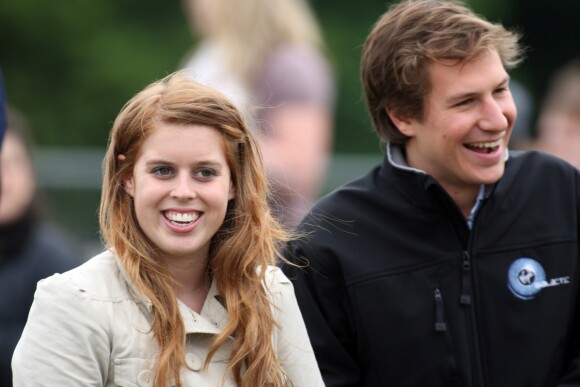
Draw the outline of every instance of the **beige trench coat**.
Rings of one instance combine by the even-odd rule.
[[[27,323],[12,360],[14,386],[86,387],[91,386],[152,386],[157,346],[150,329],[151,304],[130,282],[113,254],[107,250],[79,267],[61,275],[55,275],[39,282]],[[273,341],[283,366],[295,387],[324,386],[290,282],[278,268],[269,267],[266,278],[273,302],[275,316],[280,327],[274,334]],[[187,334],[186,359],[187,369],[182,369],[181,378],[183,386],[219,386],[224,379],[224,386],[235,386],[231,377],[224,378],[232,343],[222,346],[212,360],[206,372],[202,368],[210,343],[226,324],[228,317],[227,311],[216,298],[217,290],[213,284],[200,314],[196,313],[180,302],[179,306]]]

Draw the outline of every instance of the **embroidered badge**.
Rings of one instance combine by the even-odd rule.
[[[547,280],[545,271],[541,264],[535,260],[530,258],[519,258],[512,263],[508,271],[508,287],[513,294],[520,299],[529,300],[533,299],[543,288],[569,284],[570,280],[570,276],[555,278]]]

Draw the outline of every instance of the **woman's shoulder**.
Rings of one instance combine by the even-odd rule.
[[[127,289],[117,263],[115,255],[110,251],[105,251],[88,260],[79,266],[61,274],[55,274],[38,282],[38,292],[49,291],[60,295],[73,294],[80,297],[104,301],[114,301],[125,298],[129,296]]]
[[[268,266],[266,270],[264,280],[265,286],[268,291],[272,296],[288,294],[293,294],[293,286],[291,282],[279,267],[275,266]]]

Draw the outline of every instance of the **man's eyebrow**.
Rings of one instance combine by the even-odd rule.
[[[505,84],[510,82],[508,81],[512,80],[511,79],[509,75],[508,75],[503,79],[504,80],[497,85],[500,86]]]

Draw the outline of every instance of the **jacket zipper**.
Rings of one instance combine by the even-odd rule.
[[[461,386],[459,378],[459,372],[451,337],[449,330],[448,331],[444,311],[444,305],[442,293],[439,287],[434,288],[435,314],[435,331],[445,335],[445,344],[446,342],[448,357],[447,355],[446,363],[449,368],[449,387]]]
[[[447,327],[444,316],[444,308],[442,296],[441,292],[439,288],[434,288],[435,308],[435,331],[442,332],[447,330]]]
[[[472,381],[474,387],[484,387],[485,385],[482,372],[482,361],[479,343],[477,321],[474,308],[472,305],[472,272],[471,257],[469,251],[464,250],[462,254],[462,278],[460,304],[466,308],[468,324],[469,338],[472,354],[472,359],[471,363],[472,367]]]
[[[462,279],[460,301],[460,305],[471,305],[471,263],[470,256],[468,251],[463,251],[462,256]]]
[[[467,247],[457,228],[460,220],[465,225],[465,218],[448,194],[439,185],[442,202],[442,208],[449,216],[455,211],[457,218],[451,217],[447,218],[451,227],[458,239],[459,245],[461,249],[461,272],[460,295],[459,304],[465,308],[469,347],[470,354],[468,363],[471,369],[471,381],[472,387],[485,387],[482,370],[483,366],[480,351],[479,340],[477,336],[478,330],[473,295],[473,290],[472,265],[470,251],[477,223],[477,213],[473,223],[472,228],[467,238]],[[478,210],[478,214],[480,214],[486,202],[482,202]]]

